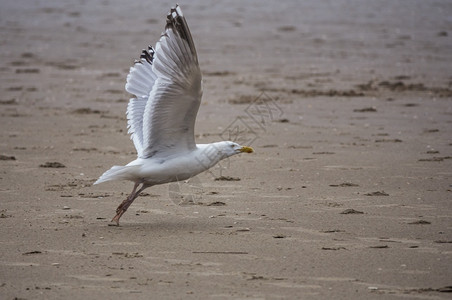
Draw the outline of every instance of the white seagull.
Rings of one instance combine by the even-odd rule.
[[[196,144],[194,137],[194,125],[202,95],[202,77],[198,62],[195,46],[187,24],[180,7],[176,5],[168,14],[165,29],[154,49],[150,45],[141,55],[129,72],[125,89],[136,97],[130,99],[127,109],[128,129],[137,152],[138,158],[124,166],[114,166],[103,174],[94,184],[115,180],[129,180],[135,182],[132,192],[116,209],[116,214],[112,221],[119,225],[119,220],[133,202],[144,189],[155,185],[188,179],[214,166],[221,160],[241,152],[252,153],[254,149],[229,141],[225,141],[208,144]]]

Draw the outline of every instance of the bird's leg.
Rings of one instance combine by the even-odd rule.
[[[143,184],[141,188],[137,191],[137,189],[140,184],[140,182],[137,183],[135,183],[132,193],[120,204],[116,210],[117,215],[116,213],[115,217],[110,221],[112,222],[116,222],[118,226],[119,224],[119,220],[124,213],[126,212],[129,207],[133,202],[139,195],[141,191],[145,189],[147,186]]]

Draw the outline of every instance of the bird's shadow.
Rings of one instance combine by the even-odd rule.
[[[108,223],[105,227],[112,230],[117,230],[123,232],[129,232],[133,233],[142,232],[164,233],[166,234],[170,233],[193,232],[210,232],[225,226],[216,222],[208,222],[213,220],[212,219],[204,220],[201,218],[182,218],[178,219],[173,218],[169,219],[150,220],[149,222],[129,222],[125,221],[117,225],[114,223]]]

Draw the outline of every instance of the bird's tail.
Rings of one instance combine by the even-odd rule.
[[[108,181],[117,180],[132,180],[136,179],[137,175],[136,177],[137,169],[140,167],[136,165],[132,165],[134,166],[114,166],[110,169],[102,174],[100,178],[93,185]]]

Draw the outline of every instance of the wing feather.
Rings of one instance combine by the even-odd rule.
[[[157,43],[152,68],[157,77],[145,108],[143,119],[143,158],[161,155],[165,156],[194,149],[196,146],[194,138],[194,126],[202,95],[201,74],[192,38],[181,9],[177,6],[169,12],[165,32]]]
[[[157,76],[152,68],[152,64],[154,57],[154,51],[152,47],[149,47],[148,50],[143,50],[140,59],[136,61],[134,66],[130,68],[130,71],[127,77],[127,82],[125,88],[128,92],[136,96],[136,98],[130,99],[127,109],[128,133],[130,134],[139,157],[143,156],[143,118],[145,109],[149,95],[155,83]]]
[[[176,5],[168,15],[165,30],[154,50],[150,45],[148,50],[143,50],[139,59],[131,69],[127,77],[126,90],[137,97],[129,100],[127,111],[129,132],[133,141],[139,157],[144,158],[161,155],[165,156],[194,149],[196,146],[194,138],[194,126],[202,95],[202,78],[195,47],[187,24],[180,7]]]
[[[132,98],[129,102],[127,109],[128,127],[128,133],[131,134],[131,138],[134,144],[137,151],[138,156],[142,156],[143,150],[143,136],[142,132],[143,124],[143,113],[145,109],[147,101],[147,98]]]

